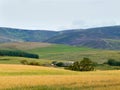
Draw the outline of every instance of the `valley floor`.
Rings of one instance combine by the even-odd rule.
[[[78,72],[72,71],[56,68],[51,67],[35,66],[22,65],[8,64],[0,64],[0,90],[120,90],[120,70],[115,70],[101,71],[83,72]]]

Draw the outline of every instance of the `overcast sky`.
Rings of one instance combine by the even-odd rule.
[[[33,29],[37,29],[56,30],[68,29],[79,28],[85,28],[102,26],[119,25],[120,25],[120,0],[0,0],[0,27],[11,27],[16,28]]]

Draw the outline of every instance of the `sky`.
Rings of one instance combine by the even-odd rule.
[[[120,0],[0,0],[0,27],[8,27],[17,28],[28,29],[47,30],[54,30],[59,31],[57,30],[76,29],[85,28],[98,27],[105,26],[120,25]]]

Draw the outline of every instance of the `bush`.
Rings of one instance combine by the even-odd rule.
[[[34,65],[39,66],[40,65],[39,62],[31,61],[33,62],[29,62],[28,65]]]
[[[26,65],[34,65],[39,66],[40,65],[39,62],[33,61],[29,62],[26,60],[21,60],[21,62],[20,60],[21,64]]]
[[[57,61],[52,61],[52,64],[55,65],[57,64]]]
[[[117,61],[113,59],[109,59],[107,62],[108,65],[115,66],[120,66],[120,61]]]
[[[63,67],[64,65],[64,63],[62,62],[57,62],[59,63],[54,64],[59,67]]]
[[[62,62],[53,61],[52,64],[59,67],[64,67],[64,63]]]
[[[80,63],[80,71],[93,71],[94,69],[94,63],[88,58],[84,58]]]
[[[26,60],[21,60],[21,64],[27,65],[28,63],[28,61]]]
[[[83,58],[83,60],[82,61],[78,61],[74,62],[74,64],[66,68],[68,69],[76,71],[93,71],[94,69],[94,63],[88,58]]]

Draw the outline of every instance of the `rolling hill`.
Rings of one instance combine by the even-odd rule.
[[[67,33],[67,31],[64,33],[63,33],[60,35],[55,36],[47,40],[46,42],[53,43],[64,44],[71,45],[80,46],[84,46],[94,48],[109,49],[120,49],[120,26],[108,26],[110,27],[105,27],[93,28],[82,30],[73,30],[69,32],[69,30]]]
[[[63,44],[77,46],[81,46],[93,48],[108,49],[120,50],[120,26],[109,26],[107,27],[90,28],[88,29],[75,29],[59,31],[55,31],[39,30],[25,30],[21,29],[5,28],[0,28],[0,42],[45,42],[50,43]]]
[[[58,32],[53,31],[41,30],[27,30],[21,29],[9,28],[5,28],[1,27],[0,30],[0,42],[40,42],[50,38],[56,35]]]

